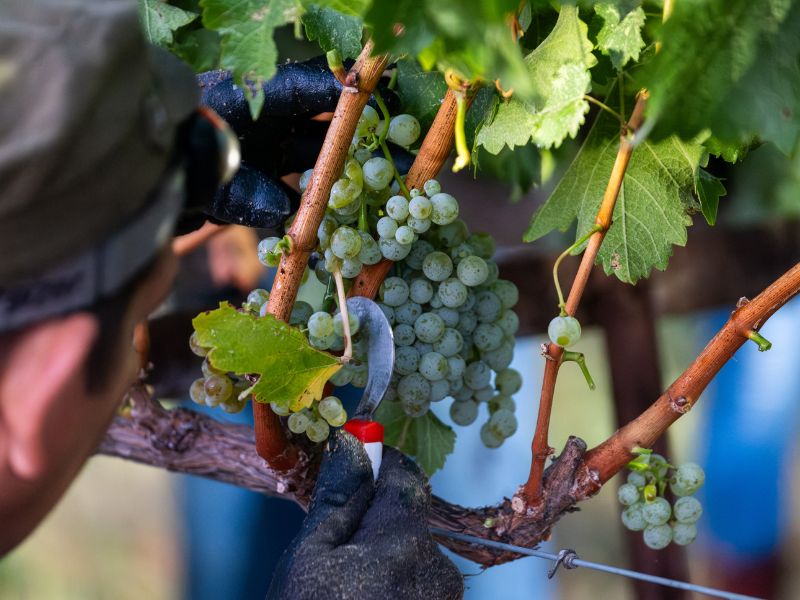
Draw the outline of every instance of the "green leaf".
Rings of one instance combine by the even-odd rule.
[[[194,21],[199,16],[192,12],[170,5],[165,0],[139,0],[139,15],[143,30],[147,38],[151,43],[163,46],[169,46],[173,41],[173,33],[178,29]]]
[[[341,366],[337,358],[312,347],[300,331],[269,315],[259,318],[247,313],[238,311],[227,302],[223,302],[218,309],[198,315],[193,321],[199,345],[211,348],[208,358],[214,367],[240,375],[255,374],[259,376],[258,381],[245,393],[252,393],[255,400],[264,403],[273,402],[281,406],[289,406],[298,402],[307,407],[312,400],[321,398],[324,384]]]
[[[220,61],[222,68],[232,71],[236,81],[244,90],[253,119],[257,118],[264,103],[263,85],[275,72],[277,57],[277,51],[273,38],[273,32],[275,28],[286,23],[295,17],[297,8],[294,0],[207,0],[201,0],[200,5],[203,9],[203,24],[207,29],[218,31],[222,36]]]
[[[407,454],[414,457],[421,468],[429,476],[439,469],[444,465],[447,456],[453,452],[456,435],[452,428],[445,424],[430,411],[420,418],[413,418],[406,415],[402,408],[400,402],[381,402],[376,413],[376,419],[385,426],[385,443],[395,447]]]
[[[405,58],[397,62],[397,92],[400,102],[402,111],[414,115],[419,121],[423,128],[428,128],[432,122],[448,89],[441,72],[435,71],[424,71],[413,58]]]
[[[512,148],[532,142],[543,148],[558,147],[567,136],[575,137],[590,107],[584,97],[591,84],[589,69],[596,64],[596,58],[592,54],[592,44],[588,38],[586,25],[580,20],[576,6],[563,5],[553,32],[524,59],[532,81],[533,90],[530,103],[514,97],[499,106],[493,120],[482,128],[477,137],[477,143],[491,153],[496,155],[505,146]]]
[[[715,225],[718,210],[719,198],[727,193],[725,188],[720,179],[712,175],[705,170],[701,168],[698,173],[697,184],[697,195],[699,200],[702,213],[709,225]]]
[[[176,33],[174,42],[171,49],[178,56],[193,68],[197,73],[218,68],[220,56],[220,37],[218,33],[205,29],[195,29],[189,31],[183,30]]]
[[[313,0],[313,4],[318,5],[324,8],[329,8],[344,15],[355,16],[363,16],[373,0]],[[307,6],[305,1],[303,6]]]
[[[307,38],[312,41],[317,40],[321,48],[325,51],[338,50],[343,58],[356,58],[359,54],[362,47],[361,43],[363,24],[360,18],[343,14],[331,8],[321,7],[315,4],[311,4],[302,18]]]
[[[658,143],[643,142],[633,152],[617,200],[611,226],[600,249],[598,257],[608,275],[613,273],[622,281],[632,283],[649,275],[653,267],[664,270],[674,245],[684,245],[687,237],[686,227],[692,223],[689,213],[697,208],[694,196],[699,167],[706,154],[699,143],[686,143],[674,136]],[[594,227],[596,216],[619,148],[619,123],[605,113],[601,113],[580,150],[546,203],[535,213],[524,237],[524,241],[534,241],[554,229],[565,231],[577,216],[576,240]]]
[[[621,20],[619,9],[615,4],[605,2],[594,5],[595,11],[603,21],[603,25],[597,36],[598,46],[602,53],[609,56],[615,68],[620,71],[630,60],[638,61],[640,52],[645,43],[641,35],[641,31],[646,19],[644,10],[640,7],[630,11]]]
[[[675,132],[685,139],[690,139],[707,128],[723,142],[746,144],[755,136],[773,143],[786,154],[792,153],[800,136],[800,0],[765,0],[759,3],[748,0],[696,0],[691,2],[676,2],[674,12],[661,31],[662,49],[651,62],[643,66],[640,79],[650,92],[647,116],[655,127],[651,134],[661,139]]]

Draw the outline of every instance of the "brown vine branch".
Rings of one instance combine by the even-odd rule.
[[[347,77],[348,85],[343,89],[299,209],[287,234],[292,238],[292,252],[282,256],[268,302],[268,312],[283,321],[288,321],[311,252],[316,244],[316,233],[324,214],[331,188],[342,172],[352,138],[359,118],[386,66],[387,56],[371,56],[373,45],[368,41]],[[254,423],[257,453],[267,460],[271,466],[281,471],[291,469],[299,459],[297,449],[289,444],[278,418],[267,405],[254,403]]]
[[[574,315],[582,297],[600,247],[607,231],[611,224],[614,209],[630,158],[634,148],[629,139],[629,132],[635,132],[641,125],[647,98],[647,91],[641,91],[638,96],[630,119],[620,134],[620,145],[595,222],[601,229],[590,237],[566,302],[565,310],[568,315]],[[531,466],[528,479],[522,488],[520,495],[527,504],[535,506],[542,501],[542,478],[546,459],[552,452],[548,442],[549,426],[557,377],[562,357],[562,348],[552,343],[542,352],[547,359],[544,372],[536,425],[532,445]]]
[[[570,437],[561,455],[544,471],[541,501],[535,509],[526,505],[518,498],[491,507],[465,508],[434,497],[429,522],[431,526],[528,547],[532,547],[548,537],[554,524],[577,503],[595,494],[607,480],[626,465],[631,456],[630,449],[636,445],[648,446],[696,402],[701,392],[723,365],[747,339],[746,332],[759,329],[776,310],[800,292],[800,266],[799,262],[752,301],[742,305],[692,364],[650,408],[603,443],[587,453],[584,441]],[[203,476],[294,501],[305,507],[313,488],[314,461],[304,459],[287,472],[278,473],[253,452],[253,431],[245,426],[220,423],[204,415],[183,409],[167,411],[151,398],[140,383],[129,391],[130,414],[115,418],[97,452],[156,466],[167,470]],[[442,543],[457,553],[486,566],[507,562],[519,556],[443,538]]]
[[[799,262],[754,299],[741,305],[695,360],[650,407],[638,417],[621,428],[607,440],[586,454],[586,477],[600,484],[604,483],[624,466],[632,457],[631,450],[634,446],[651,447],[654,441],[675,421],[693,407],[708,384],[722,367],[748,339],[748,333],[752,330],[758,330],[771,315],[800,291],[800,264]]]

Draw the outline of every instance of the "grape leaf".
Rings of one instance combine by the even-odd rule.
[[[155,45],[168,46],[173,43],[173,33],[178,29],[194,21],[199,15],[168,4],[165,0],[139,0],[139,15],[143,30],[148,40]]]
[[[651,135],[662,139],[675,132],[688,140],[707,128],[723,142],[747,144],[753,136],[772,142],[787,155],[798,145],[800,130],[800,0],[765,0],[759,3],[748,0],[697,0],[692,2],[677,2],[673,13],[661,32],[662,48],[652,61],[642,67],[640,80],[650,91],[647,115],[655,127]]]
[[[269,315],[262,318],[238,311],[227,302],[223,302],[218,309],[198,315],[192,322],[200,345],[211,348],[208,358],[214,367],[241,375],[250,374],[259,374],[258,381],[245,393],[252,393],[255,400],[263,403],[274,402],[278,405],[287,407],[299,401],[306,405],[322,396],[324,384],[341,366],[337,358],[312,347],[300,331]]]
[[[699,200],[702,213],[709,225],[715,225],[717,216],[719,202],[719,198],[727,193],[727,191],[719,178],[712,175],[704,169],[699,169],[697,181],[697,195]]]
[[[361,19],[357,17],[343,14],[331,8],[310,4],[302,18],[307,38],[312,41],[317,40],[323,51],[338,50],[343,58],[357,58],[362,48],[361,42],[363,25]]]
[[[684,142],[673,136],[658,143],[643,141],[632,154],[613,214],[613,222],[597,255],[607,274],[613,273],[624,282],[634,283],[642,277],[647,277],[653,267],[664,270],[674,245],[684,245],[687,237],[686,229],[692,222],[689,212],[696,209],[697,203],[693,195],[696,188],[699,167],[706,157],[701,144]],[[548,200],[534,214],[523,240],[532,242],[554,229],[566,230],[577,216],[578,221],[576,239],[593,227],[619,146],[619,122],[605,113],[601,113],[580,150]]]
[[[483,127],[477,136],[477,144],[496,155],[505,145],[512,149],[516,146],[523,146],[531,141],[542,148],[558,147],[567,136],[574,137],[584,122],[585,114],[589,109],[588,103],[583,97],[590,88],[591,80],[589,69],[597,63],[596,58],[592,54],[592,45],[587,36],[588,27],[579,19],[577,7],[563,4],[554,29],[543,42],[526,57],[525,61],[532,80],[533,90],[530,103],[514,97],[499,106],[492,120]]]
[[[313,0],[313,3],[325,8],[329,8],[344,15],[355,16],[362,16],[373,0]],[[303,4],[306,5],[305,1]]]
[[[270,0],[267,4],[261,0],[201,0],[203,25],[208,29],[219,32],[222,37],[220,61],[222,68],[232,71],[237,82],[244,90],[252,117],[256,120],[264,104],[263,83],[269,79],[275,72],[278,55],[273,38],[273,32],[275,28],[286,23],[295,17],[297,8],[294,0]]]
[[[630,11],[621,20],[618,7],[611,3],[597,3],[594,7],[596,13],[603,21],[603,25],[597,35],[598,47],[604,55],[609,56],[615,68],[620,71],[630,60],[638,60],[640,52],[645,44],[641,34],[645,21],[645,14],[642,8],[638,7]]]
[[[423,128],[429,127],[438,111],[447,89],[442,73],[435,71],[424,71],[413,58],[405,58],[397,62],[397,92],[401,105],[402,110],[415,116]]]
[[[174,42],[171,48],[173,52],[188,64],[197,72],[202,72],[218,68],[220,53],[220,37],[216,32],[205,29],[196,29],[188,31],[182,30],[176,33]]]
[[[443,466],[447,456],[454,451],[456,434],[452,428],[444,423],[430,411],[421,417],[415,418],[407,416],[403,410],[400,402],[391,402],[385,401],[380,404],[375,416],[385,427],[385,443],[394,447],[415,458],[418,464],[428,476],[432,474]]]

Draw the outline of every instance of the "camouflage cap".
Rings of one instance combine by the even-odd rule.
[[[0,210],[0,288],[36,275],[101,242],[146,205],[170,161],[177,127],[197,106],[197,87],[190,70],[168,54],[147,44],[139,27],[136,3],[128,0],[2,0],[0,8]]]

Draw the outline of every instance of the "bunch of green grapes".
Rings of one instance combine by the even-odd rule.
[[[697,535],[696,523],[702,514],[702,505],[693,495],[702,485],[706,477],[700,465],[689,462],[674,468],[659,454],[643,454],[629,464],[630,471],[626,482],[618,490],[618,499],[626,508],[622,511],[621,518],[624,526],[633,531],[642,531],[645,544],[655,550],[666,548],[671,542],[683,546],[693,543]],[[664,495],[667,487],[677,499],[672,505]]]
[[[247,397],[242,395],[244,391],[250,387],[250,382],[232,373],[227,373],[213,367],[206,356],[210,350],[198,344],[195,333],[190,336],[190,347],[195,354],[204,358],[202,365],[203,376],[194,380],[190,388],[190,397],[196,404],[212,407],[218,407],[228,413],[237,413],[243,410],[246,405]]]

